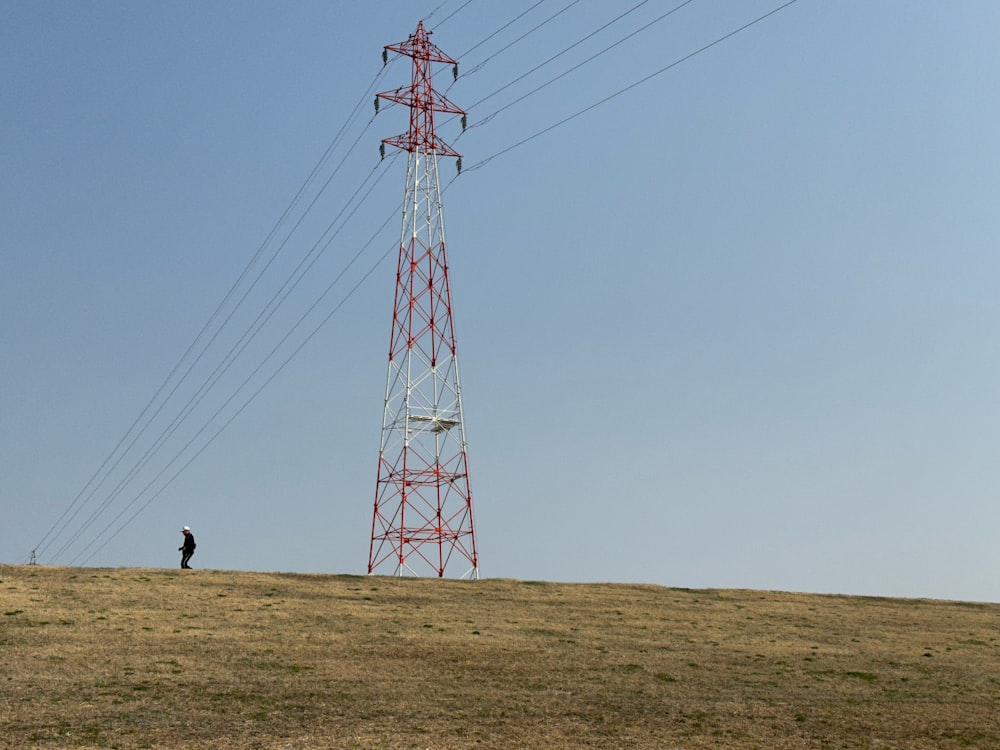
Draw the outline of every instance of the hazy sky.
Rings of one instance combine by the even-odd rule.
[[[444,206],[481,576],[568,581],[613,581],[1000,601],[999,212],[1000,144],[1000,4],[986,0],[802,0],[671,69],[666,67],[781,5],[783,0],[695,0],[629,38],[681,0],[282,2],[0,2],[0,561],[22,563],[36,547],[40,563],[176,567],[183,523],[198,536],[194,567],[362,574],[368,554],[406,155],[379,161],[379,141],[407,130],[407,111],[396,105],[374,115],[373,94],[409,83],[409,59],[380,60],[383,45],[404,41],[423,17],[437,45],[462,63],[458,82],[442,67],[434,82],[468,113],[469,130],[439,116],[439,134],[463,154],[464,174],[443,159]],[[241,338],[272,299],[284,300],[243,350]],[[210,390],[199,388],[238,350]],[[619,91],[620,95],[523,143]],[[258,395],[205,447],[262,385]]]

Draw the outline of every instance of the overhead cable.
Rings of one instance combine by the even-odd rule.
[[[382,68],[375,76],[346,120],[249,261],[201,329],[133,422],[84,486],[34,548],[38,555],[43,554],[74,520],[143,434],[228,322],[247,296],[248,290],[213,335],[156,410],[147,418],[149,412],[186,361],[218,319],[274,237],[310,187],[349,127],[386,69]],[[329,178],[306,210],[307,214],[330,182]],[[284,246],[283,242],[272,256],[268,266]],[[124,451],[118,452],[134,432],[132,439]],[[136,428],[145,419],[145,424],[136,432]],[[260,279],[260,273],[250,288]],[[301,223],[301,217],[292,231]]]
[[[201,436],[202,436],[248,385],[261,370],[269,362],[278,351],[299,328],[313,313],[347,271],[365,252],[377,236],[382,232],[392,218],[391,215],[362,248],[355,255],[344,269],[338,275],[314,303],[309,308],[290,330],[280,340],[278,343],[270,352],[254,369],[236,390],[225,402],[204,424],[192,438],[185,445],[155,477],[155,478],[140,491],[140,493],[137,495],[105,527],[106,532],[132,508],[137,504],[146,493],[180,460],[186,451],[188,451]],[[96,552],[103,547],[132,521],[136,516],[167,488],[174,480],[194,460],[224,431],[242,411],[245,410],[263,389],[273,380],[282,369],[287,365],[308,342],[312,339],[322,327],[338,312],[346,302],[369,277],[374,271],[396,249],[392,247],[384,254],[374,264],[280,365],[242,404],[234,414],[230,415],[220,428],[213,433],[206,441],[196,448],[196,452],[188,459],[166,480],[166,483],[157,488],[151,497],[148,497],[131,516],[108,537],[98,536],[102,540],[101,545],[92,551],[84,562],[85,563],[91,559]],[[685,56],[611,94],[568,117],[563,119],[499,151],[473,165],[465,169],[466,172],[480,169],[491,161],[580,116],[634,88],[637,87],[703,52],[736,35],[793,4],[798,0],[791,0],[765,14]],[[300,196],[309,185],[314,181],[314,174],[321,168],[321,164],[325,164],[329,151],[333,148],[333,144],[327,149],[327,152],[317,165],[249,264],[199,335],[178,362],[164,383],[147,406],[143,412],[95,474],[95,477],[102,472],[115,453],[125,441],[131,432],[143,418],[145,414],[163,391],[224,307],[235,294],[235,290],[248,274],[251,267],[261,254],[264,248],[269,243],[281,225],[283,224],[294,205],[298,203]],[[254,330],[252,336],[255,336],[270,318],[277,306],[280,305],[288,296],[315,261],[316,255],[308,262],[301,274],[296,277],[286,291],[282,292],[301,267],[302,268],[310,254],[307,254],[296,269],[282,287],[272,297],[252,325],[247,329],[247,332]],[[49,537],[63,520],[79,499],[86,492],[87,488],[95,480],[92,478],[88,485],[85,485],[84,489],[45,536],[39,546],[48,540],[48,543],[45,546],[51,545],[55,538],[64,533],[66,529],[80,511],[80,507],[65,523],[64,522],[55,537],[49,541]],[[649,0],[645,0],[559,53],[562,54],[571,49],[623,17]],[[229,353],[223,358],[222,362],[226,364],[224,366],[227,369],[244,350],[249,342],[248,340],[241,345],[240,342],[237,342],[238,351],[235,347],[230,349]],[[499,112],[511,108],[535,91],[517,99],[477,123],[477,126],[482,125],[491,119]],[[525,74],[509,83],[489,96],[493,96],[558,57],[559,55],[554,56]],[[181,413],[184,414],[185,419],[190,414],[191,409],[198,405],[207,391],[201,392],[201,395],[194,397],[198,399],[194,404],[189,400],[190,409],[186,405]],[[597,55],[596,55],[544,84],[546,86],[564,77],[568,73],[584,64]],[[652,24],[648,24],[642,28],[603,50],[598,56],[646,28]],[[689,0],[677,6],[666,14],[651,23],[655,23],[678,10],[694,0]],[[382,73],[379,74],[362,97],[357,108],[362,105]],[[447,20],[470,4],[471,0],[466,2],[444,20]],[[218,377],[215,377],[215,372],[206,383],[211,382],[210,388],[218,381]],[[86,527],[77,532],[73,539],[74,542],[86,529]],[[152,450],[159,450],[162,447],[163,441],[159,441]],[[306,214],[315,205],[315,197],[306,210]],[[337,234],[331,236],[323,247],[324,250]],[[120,456],[108,473],[116,467],[124,455]],[[277,301],[277,305],[268,311],[272,303],[280,296],[280,300]],[[301,217],[291,231],[294,232],[302,220]],[[349,219],[364,198],[355,207],[347,218]],[[432,14],[447,3],[442,3],[433,11]],[[344,129],[343,127],[335,140],[336,143]],[[325,231],[318,242],[322,242],[326,235]],[[365,198],[374,187],[374,183],[365,195]],[[330,184],[329,178],[321,191],[326,189],[326,185]],[[477,106],[490,97],[478,101]],[[351,148],[353,150],[358,141],[356,139]],[[102,484],[107,479],[107,473],[101,481]],[[371,124],[371,121],[364,127],[366,131]],[[135,441],[133,441],[125,452],[128,452]],[[167,437],[174,434],[175,426]],[[204,347],[199,357],[206,352]],[[351,200],[359,194],[357,190]],[[78,554],[74,561],[79,558],[83,553]],[[354,113],[352,113],[350,121],[353,121]],[[172,396],[177,386],[170,393]],[[450,182],[444,189],[453,184]],[[263,320],[258,327],[257,322]],[[531,7],[534,8],[539,4],[537,3]],[[139,468],[146,465],[145,461]],[[118,497],[116,494],[112,500]],[[149,423],[143,428],[144,431]],[[318,246],[314,245],[313,250]],[[510,45],[502,49],[507,49]],[[134,476],[134,471],[130,477]],[[108,506],[103,506],[105,510]],[[64,550],[68,545],[64,545]],[[327,228],[329,232],[330,227]],[[247,297],[244,295],[243,299]],[[229,320],[227,317],[226,322]]]
[[[465,172],[476,170],[481,168],[494,159],[515,149],[563,125],[629,91],[645,83],[690,59],[706,51],[792,5],[799,0],[789,0],[783,4],[691,53],[682,57],[579,111],[497,152],[470,167],[466,168]],[[485,119],[491,119],[496,113]]]
[[[478,71],[488,62],[520,42],[533,33],[537,31],[550,22],[580,2],[580,0],[572,0],[568,4],[523,34],[492,54],[476,65],[463,75],[470,75]],[[495,31],[489,38],[496,35]],[[511,25],[508,22],[507,26]]]
[[[463,4],[453,11],[442,20],[436,24],[436,28],[439,28],[449,21],[453,17],[466,8],[474,0],[467,0]]]
[[[123,523],[109,535],[99,535],[86,549],[90,549],[90,554],[80,562],[84,565],[125,528],[183,472],[238,417],[347,302],[389,256],[398,250],[398,244],[394,244],[366,271],[334,307],[246,400],[239,407],[167,480],[156,492],[152,495]],[[200,436],[262,368],[332,289],[356,260],[361,257],[373,241],[398,214],[394,211],[359,250],[345,269],[335,278],[316,302],[300,317],[298,321],[242,383],[237,390],[212,416],[202,429],[186,444],[175,460]],[[141,493],[111,520],[107,528],[114,524],[140,497]],[[157,479],[164,473],[165,469],[158,474]]]
[[[499,114],[542,90],[620,45],[629,39],[661,22],[695,0],[685,0],[665,13],[592,55],[573,66],[541,85],[517,98],[470,126],[475,127],[480,126],[491,120]],[[499,92],[495,92],[488,97],[472,105],[474,107]]]
[[[469,49],[457,56],[460,60],[482,45],[502,32],[514,23],[519,20],[547,0],[538,0],[532,5],[520,13],[508,22],[491,33],[486,37]]]
[[[618,22],[650,1],[651,0],[642,0],[640,2],[593,31],[531,69],[515,78],[503,86],[469,106],[470,110],[488,100],[542,68],[607,28]],[[667,17],[662,15],[661,19]]]
[[[113,502],[138,473],[148,464],[155,454],[175,433],[248,346],[280,306],[339,233],[339,228],[324,241],[330,226],[307,256],[303,258],[292,274],[275,294],[250,326],[230,349],[206,380],[164,429],[156,440],[105,500],[91,515],[86,522],[53,556],[54,561],[79,538]],[[384,169],[347,217],[349,219],[386,173]],[[382,164],[376,164],[362,184],[355,192],[351,200],[355,199],[369,180],[379,169]],[[294,326],[281,341],[283,342],[295,331]],[[149,489],[152,483],[139,492],[140,496]],[[163,474],[164,469],[154,477],[154,482]],[[338,220],[346,209],[346,205],[337,216]],[[179,454],[166,467],[171,466]],[[353,261],[344,270],[352,265]]]

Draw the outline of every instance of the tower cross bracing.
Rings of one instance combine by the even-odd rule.
[[[438,168],[438,156],[460,156],[435,134],[434,113],[465,113],[432,88],[432,63],[458,64],[432,43],[421,21],[407,41],[384,48],[413,59],[411,85],[376,95],[380,98],[409,107],[409,131],[383,140],[382,144],[408,151],[408,156],[384,406],[368,570],[369,574],[384,570],[395,575],[432,575],[443,578],[450,563],[462,566],[461,578],[479,578],[456,342]]]

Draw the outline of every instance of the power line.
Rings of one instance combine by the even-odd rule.
[[[695,0],[686,0],[665,13],[592,55],[541,85],[519,97],[475,123],[470,127],[478,127],[493,119],[497,115],[535,94],[620,45],[629,39],[659,23],[691,3]],[[505,87],[474,104],[473,107],[490,98]],[[541,65],[545,64],[559,56],[557,55]]]
[[[85,564],[130,523],[178,477],[257,397],[343,306],[389,256],[399,249],[394,244],[367,270],[347,293],[278,367],[220,427],[197,450],[179,469],[120,526],[98,546],[93,548],[89,556],[81,562]],[[237,390],[212,416],[202,429],[186,444],[175,460],[206,430],[211,423],[252,379],[304,321],[353,264],[368,248],[376,236],[380,233],[397,214],[395,210],[355,255],[350,262],[299,320],[243,382]],[[142,492],[108,523],[107,530],[141,497]],[[173,464],[172,460],[143,491],[147,489]]]
[[[642,0],[630,8],[527,71],[467,107],[468,112],[524,79],[634,12],[650,1]],[[676,7],[566,71],[512,102],[475,123],[472,127],[478,127],[485,124],[502,111],[511,107],[605,53],[644,30],[665,19],[686,5],[690,4],[694,0],[687,0]],[[551,16],[511,43],[476,65],[470,73],[463,74],[463,78],[481,69],[496,56],[540,28],[555,16]]]
[[[119,483],[110,496],[91,514],[86,523],[53,555],[55,560],[82,535],[111,504],[131,481],[152,459],[155,454],[175,433],[252,341],[339,233],[339,229],[323,241],[333,224],[332,223],[317,242],[267,304],[250,326],[230,349],[213,371],[167,426],[153,444]],[[386,173],[383,169],[381,174],[370,187],[362,200],[357,203],[347,218],[349,219]],[[348,204],[363,190],[365,185],[381,167],[380,161],[355,192]],[[346,204],[334,221],[335,224],[347,209]],[[283,342],[295,331],[294,326],[281,341]],[[140,492],[139,496],[149,489],[150,483]],[[178,458],[179,454],[167,465],[167,469]]]
[[[226,356],[216,370],[187,403],[161,433],[144,455],[133,465],[131,469],[99,506],[56,552],[54,557],[58,558],[82,535],[119,495],[141,469],[145,467],[159,448],[172,436],[183,421],[200,402],[234,360],[246,347],[247,342],[241,344],[249,332],[251,339],[261,330],[263,323],[255,328],[256,320]],[[142,436],[197,365],[204,357],[221,332],[225,329],[237,311],[246,300],[249,294],[261,279],[302,221],[312,208],[334,175],[331,175],[306,209],[264,266],[257,275],[236,304],[215,331],[211,338],[202,346],[201,350],[190,364],[180,379],[176,381],[173,387],[126,448],[108,470],[102,479],[93,488],[85,501],[63,525],[56,536],[61,536],[83,508],[93,497],[101,486]],[[347,127],[353,120],[359,108],[370,93],[379,77],[384,73],[385,67],[370,85],[342,127],[337,136],[327,149],[324,155],[314,168],[292,201],[273,228],[237,281],[230,290],[209,321],[181,359],[177,364],[149,404],[150,407],[162,392],[195,347],[235,293],[237,289],[247,276],[251,268],[258,259],[265,248],[272,240],[280,227],[285,221],[305,191],[313,181],[320,168],[324,165],[328,157]],[[495,36],[514,22],[539,5],[544,0],[540,0],[499,29],[488,36],[480,44]],[[265,312],[293,277],[289,278],[267,304],[257,320],[266,313],[264,324],[270,318],[276,308],[272,309],[270,313]],[[580,0],[574,0],[569,4],[534,28],[537,29],[560,14]],[[128,437],[130,430],[119,442],[115,449],[98,471],[97,475],[107,465],[107,461],[114,455]],[[468,0],[443,20],[442,24],[451,18],[470,4],[471,0]],[[291,290],[303,276],[303,272],[281,299],[286,299]],[[528,35],[524,34],[501,51],[508,49],[514,44]],[[441,9],[447,2],[443,2],[436,7],[430,16]],[[140,421],[148,410],[148,406],[136,421],[136,425]],[[359,135],[351,149],[356,145],[361,136]],[[315,257],[306,269],[315,262]],[[337,169],[344,163],[342,159]],[[239,347],[234,356],[232,352]]]
[[[423,21],[427,21],[437,13],[441,8],[447,4],[451,0],[443,0],[439,5],[421,19]]]
[[[449,21],[452,18],[467,7],[474,0],[467,0],[463,4],[453,11],[443,19],[436,25],[436,28],[439,28]]]
[[[377,83],[387,70],[384,65],[375,76],[347,118],[256,251],[206,322],[136,418],[88,481],[35,547],[37,554],[43,554],[54,541],[62,535],[140,438],[228,323],[278,254],[333,179],[331,175],[286,237],[274,252],[266,265],[228,315],[157,408],[148,418],[126,447],[108,468],[108,465],[147,415],[189,356],[195,350],[229,303],[265,250],[270,244],[327,162]],[[334,175],[344,163],[345,156],[335,170]],[[357,145],[360,135],[351,146],[351,151]],[[94,483],[103,472],[103,478]],[[80,502],[86,493],[86,499]]]
[[[209,426],[212,422],[252,379],[307,318],[350,268],[368,249],[376,238],[397,215],[400,205],[385,220],[358,251],[313,304],[237,389],[175,457],[131,502],[117,514],[84,550],[91,549],[90,554],[80,562],[85,565],[159,496],[195,460],[215,441],[319,332],[364,284],[384,261],[399,249],[393,244],[376,260],[326,316],[321,320],[279,366],[207,440],[131,516],[97,546],[93,546],[102,535],[111,528],[144,493],[183,453]],[[440,191],[444,194],[459,176],[455,175]],[[75,564],[83,552],[70,562]]]
[[[508,22],[490,34],[472,47],[459,55],[457,59],[461,59],[502,32],[514,23],[529,13],[547,0],[538,0],[534,4],[516,16]],[[580,0],[574,0],[574,4]]]
[[[484,65],[523,40],[580,2],[580,0],[572,0],[568,4],[529,30],[486,58],[471,69],[466,75],[470,75],[481,69]],[[502,29],[495,32],[471,49],[474,49],[497,34]],[[502,28],[505,28],[522,16],[519,16]],[[530,10],[537,6],[539,3],[528,10]]]
[[[175,480],[177,476],[190,465],[223,432],[243,410],[245,410],[249,405],[269,383],[270,384],[277,375],[319,331],[360,287],[370,276],[374,271],[393,251],[395,248],[391,248],[376,261],[376,262],[348,292],[347,295],[336,304],[336,305],[268,378],[262,383],[238,409],[238,410],[223,423],[223,425],[211,435],[211,437],[199,447],[193,455],[183,463],[183,465],[167,479],[167,482],[161,486],[155,492],[153,496],[149,497],[120,527],[118,527],[111,536],[103,540],[101,546],[93,550],[83,563],[86,563],[113,538],[129,524],[144,509]],[[278,343],[264,359],[254,369],[250,374],[225,402],[197,432],[174,457],[154,478],[154,479],[139,492],[137,495],[105,526],[105,531],[109,530],[125,513],[127,513],[143,496],[148,491],[154,486],[159,479],[178,462],[184,454],[194,443],[213,423],[234,400],[306,320],[324,299],[343,275],[367,249],[378,234],[381,233],[393,216],[390,216],[375,233],[372,237],[359,251],[327,289],[319,296],[296,323],[280,340]],[[674,67],[764,20],[770,16],[795,3],[796,0],[790,0],[786,3],[687,55],[672,62],[668,65],[648,75],[596,102],[593,104],[558,122],[545,128],[526,138],[519,141],[507,147],[482,160],[465,171],[470,171],[482,168],[495,158],[519,147],[538,137],[576,118]],[[313,176],[320,168],[320,163],[315,167],[304,185],[296,195],[295,199],[285,211],[259,250],[205,327],[165,381],[164,384],[150,402],[151,405],[161,393],[164,388],[193,349],[208,328],[218,315],[219,312],[234,294],[236,288],[246,278],[250,268],[260,255],[264,247],[272,238],[278,228],[285,220],[292,208],[298,202],[300,195],[313,180]],[[252,336],[256,336],[273,314],[275,309],[283,302],[316,261],[317,255],[307,264],[291,285],[288,286],[287,290],[282,292],[310,256],[308,253],[292,274],[273,296],[244,335],[253,330]],[[506,85],[489,96],[492,96],[507,88],[567,51],[583,42],[633,11],[649,0],[645,0],[617,17],[603,26],[579,40],[562,52],[556,55]],[[237,344],[229,350],[229,353],[223,358],[222,362],[225,369],[222,370],[223,372],[230,367],[245,349],[249,342],[249,339],[241,345],[238,341]],[[199,404],[207,391],[200,392],[202,394],[192,397],[198,399],[193,404],[191,401],[180,411],[185,419],[191,413],[191,410]],[[517,99],[475,125],[483,125],[501,111],[512,108],[533,92]],[[286,237],[282,245],[286,242],[291,235],[300,226],[302,219],[315,204],[318,197],[313,199],[302,216]],[[647,25],[636,31],[597,54],[600,55],[651,25]],[[549,85],[562,78],[568,73],[597,56],[593,56],[544,85]],[[43,539],[44,542],[63,519],[73,506],[73,504],[67,509],[56,523]],[[80,529],[67,545],[64,545],[64,549],[74,543],[91,524],[89,523],[83,529]],[[221,373],[215,378],[215,373],[209,376],[209,380],[205,382],[210,385],[208,387],[211,388],[217,383]],[[693,0],[686,1],[652,23],[659,21],[689,3]],[[63,533],[67,527],[77,515],[75,514],[65,523],[56,535],[56,538]],[[375,80],[370,84],[368,92],[366,92],[358,106],[362,104],[365,96],[368,96],[380,76],[376,76]],[[323,242],[323,238],[337,220],[334,221],[321,236],[319,241],[313,246],[313,250],[310,251],[310,255],[319,243]],[[128,436],[134,426],[130,429],[115,448],[111,455],[113,455]],[[154,453],[162,447],[163,440],[157,442],[151,450]],[[107,503],[116,498],[117,494],[108,500],[101,509],[99,509],[98,516],[108,506]],[[325,251],[336,235],[336,233],[326,241],[326,244],[322,246]],[[360,200],[347,218],[347,221],[362,203],[364,199]],[[469,0],[450,15],[453,15],[466,7],[472,0]],[[111,456],[102,465],[95,474],[96,477],[107,464]],[[348,153],[351,153],[361,137],[360,136],[354,141]],[[93,482],[93,477],[84,488],[79,497],[83,495],[87,488]],[[141,420],[146,411],[148,411],[148,404],[147,407],[136,421],[136,425]],[[361,189],[363,189],[364,183],[355,192],[351,199],[352,201]],[[320,193],[329,185],[333,175],[327,181],[323,188],[321,188]],[[268,309],[280,296],[280,299],[274,307],[268,312]],[[149,462],[146,460],[136,470],[142,469]],[[170,431],[170,434],[163,439],[166,440],[173,434],[176,427]],[[199,354],[199,359],[202,357],[207,349],[207,346]],[[120,456],[110,471],[113,470],[121,459]],[[326,163],[327,154],[321,159],[321,163]],[[365,132],[371,124],[371,120],[361,133]],[[84,552],[79,553],[74,559],[74,563]],[[131,473],[127,479],[129,482],[135,474]],[[223,327],[233,315],[230,315],[223,324]],[[176,386],[168,396],[168,399],[176,390]],[[441,3],[435,12],[447,3]],[[353,121],[353,112],[348,121]],[[333,143],[327,150],[328,153],[333,147]],[[246,299],[246,295],[241,299],[240,304]],[[478,105],[490,97],[477,102]],[[338,170],[343,163],[343,159],[337,168]],[[262,316],[264,316],[260,326],[257,322],[262,320]],[[490,38],[500,32],[494,32]],[[365,198],[374,186],[365,194]],[[511,45],[508,45],[503,49],[508,49]],[[532,8],[536,7],[539,3],[536,3]],[[151,457],[152,453],[147,452]],[[386,173],[383,171],[382,176]],[[187,408],[189,404],[191,408]],[[358,107],[356,106],[355,113]],[[216,372],[219,372],[217,367]],[[129,449],[134,442],[129,446]],[[77,514],[80,509],[77,509]],[[522,40],[524,36],[520,37]],[[347,126],[347,122],[344,127]],[[367,179],[370,179],[371,175]],[[449,183],[449,187],[452,183]],[[348,205],[351,203],[348,201]],[[261,277],[258,275],[258,279]],[[236,347],[240,347],[236,350]],[[160,412],[157,410],[157,414]],[[49,541],[49,544],[53,543]],[[62,550],[58,554],[61,554]]]
[[[794,4],[798,0],[787,0],[789,1],[687,55],[680,58],[667,65],[573,114],[499,151],[468,168],[464,171],[473,171],[481,168],[494,159],[515,149],[561,126],[656,77],[704,52]],[[495,113],[477,124],[481,124],[495,116]]]
[[[314,180],[316,175],[325,164],[329,156],[348,126],[354,119],[359,108],[370,93],[377,81],[385,71],[384,66],[353,110],[330,145],[294,197],[237,280],[232,286],[209,320],[164,381],[140,415],[118,443],[77,497],[64,512],[43,538],[44,543],[61,522],[65,519],[52,540],[45,544],[43,549],[66,532],[68,527],[106,481],[143,435],[200,361],[202,360],[219,335],[226,327],[278,255],[292,235],[315,204],[319,197],[329,184],[334,175],[331,176],[320,190],[278,247],[247,289],[228,315],[216,329],[214,334],[201,348],[180,379],[176,381],[159,406],[146,420],[141,429],[134,435],[126,448],[108,469],[108,464],[145,416],[198,344],[232,298],[254,265],[298,203],[301,197]],[[284,294],[279,302],[267,313],[268,309],[292,278],[288,279],[265,306],[264,310],[227,355],[209,378],[167,426],[146,452],[99,506],[56,552],[54,557],[58,558],[64,552],[78,539],[109,506],[140,470],[146,466],[165,441],[171,437],[180,425],[214,385],[225,371],[246,347],[250,340],[243,341],[249,332],[249,339],[256,335],[281,303],[304,276],[305,272],[314,264],[319,255],[315,255],[306,268]],[[472,0],[468,0],[441,21],[442,25],[470,4]],[[66,519],[68,514],[93,483],[90,493],[81,505]],[[448,2],[444,0],[428,16],[433,15]],[[105,475],[94,485],[94,481],[103,471]],[[359,135],[350,149],[353,150],[361,136]],[[293,277],[305,260],[305,258],[293,273]],[[264,314],[264,320],[254,328]],[[329,247],[329,241],[322,248]],[[344,163],[342,159],[337,169]],[[232,352],[239,347],[234,356]],[[531,7],[536,7],[539,3]]]
[[[562,50],[496,90],[469,106],[467,109],[471,110],[542,68],[607,28],[616,23],[649,2],[649,0],[643,0],[632,7]]]

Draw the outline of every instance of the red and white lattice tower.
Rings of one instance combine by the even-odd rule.
[[[412,58],[412,85],[377,94],[378,98],[409,106],[409,131],[381,142],[409,152],[383,419],[368,572],[390,571],[395,575],[433,575],[443,577],[450,562],[463,566],[462,578],[479,578],[457,356],[438,170],[438,156],[460,156],[435,134],[434,112],[465,114],[432,88],[432,63],[458,64],[431,42],[422,22],[406,42],[386,46],[386,50]]]

